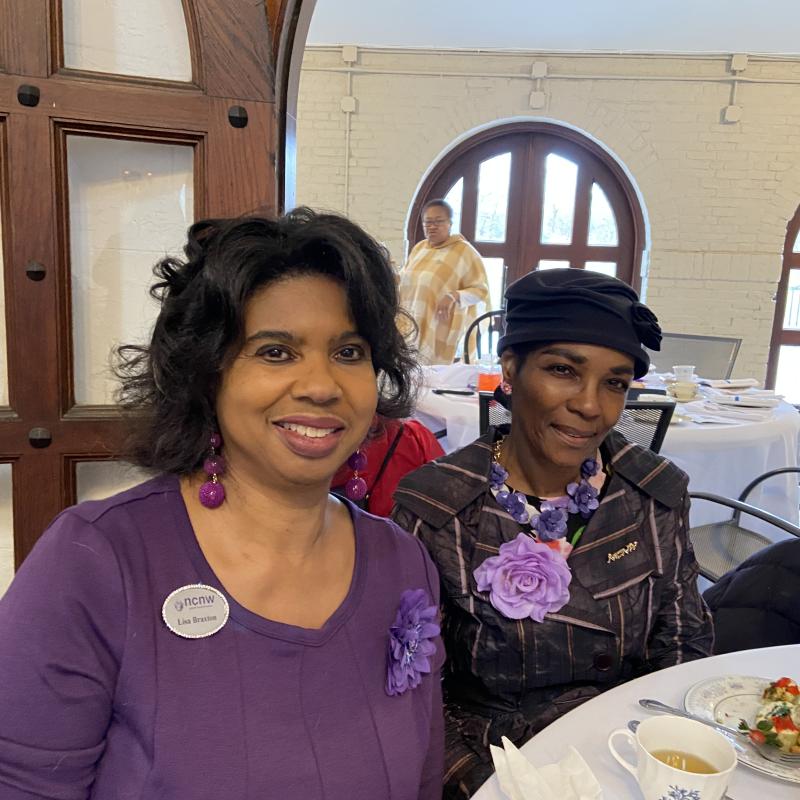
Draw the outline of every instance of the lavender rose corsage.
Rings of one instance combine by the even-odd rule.
[[[400,597],[400,604],[394,622],[389,631],[386,693],[391,696],[399,695],[419,685],[423,675],[431,672],[431,658],[436,651],[435,639],[440,633],[440,627],[437,621],[437,607],[432,605],[428,595],[423,589],[405,590]]]
[[[530,618],[537,622],[542,622],[546,614],[560,610],[569,600],[568,586],[571,580],[571,572],[563,556],[544,543],[538,542],[524,533],[520,533],[515,539],[500,546],[498,555],[486,559],[474,572],[478,591],[489,591],[489,600],[493,607],[506,617],[512,619]]]

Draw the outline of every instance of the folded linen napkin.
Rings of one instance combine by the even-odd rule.
[[[507,738],[502,737],[503,748],[492,745],[490,749],[499,783],[502,790],[510,800],[601,800],[603,796],[602,789],[591,770],[577,751],[570,746],[565,757],[555,763],[537,769],[530,762]]]
[[[760,387],[760,382],[753,378],[731,379],[713,379],[699,378],[699,383],[703,385],[716,389],[742,389],[750,387]]]
[[[729,393],[710,390],[706,397],[706,402],[724,406],[747,408],[770,409],[774,408],[780,404],[782,397],[774,394],[773,392],[746,392],[738,394]]]
[[[687,415],[696,423],[740,424],[750,422],[759,422],[769,419],[772,415],[772,408],[757,408],[725,405],[706,400],[699,400],[684,404],[680,408],[680,413]]]
[[[480,365],[456,363],[457,364],[425,366],[422,370],[424,385],[431,388],[451,388],[464,389],[470,386],[474,388],[477,383]]]

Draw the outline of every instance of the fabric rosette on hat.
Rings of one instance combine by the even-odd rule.
[[[537,622],[542,622],[546,614],[560,610],[569,600],[570,569],[564,557],[546,544],[536,541],[526,533],[520,533],[515,539],[500,546],[498,555],[486,559],[474,572],[478,590],[488,592],[491,605],[504,616],[511,619],[529,618]]]
[[[639,296],[633,288],[619,279],[600,273],[578,268],[559,268],[532,271],[509,286],[505,294],[507,302],[504,334],[498,342],[497,352],[500,356],[507,347],[549,342],[568,342],[587,343],[610,348],[631,356],[634,360],[636,378],[648,373],[650,361],[649,351],[660,349],[662,334],[656,315],[639,300]]]

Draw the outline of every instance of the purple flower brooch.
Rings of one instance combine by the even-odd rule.
[[[391,696],[400,695],[420,684],[423,675],[432,672],[431,658],[436,651],[435,639],[440,633],[440,627],[437,621],[438,609],[432,604],[428,595],[423,589],[405,590],[401,596],[394,623],[389,630],[386,693]]]
[[[521,531],[514,540],[501,545],[497,556],[487,558],[474,572],[478,590],[484,592],[488,591],[491,605],[504,616],[511,619],[529,618],[537,622],[543,622],[546,613],[559,611],[568,601],[571,572],[564,557],[545,543],[538,542]]]

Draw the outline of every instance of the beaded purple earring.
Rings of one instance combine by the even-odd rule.
[[[199,500],[204,507],[212,509],[219,507],[225,499],[225,491],[223,485],[219,481],[219,476],[224,474],[226,465],[223,457],[216,452],[221,447],[222,441],[220,434],[214,431],[210,439],[210,452],[204,461],[203,468],[210,480],[202,484],[199,490]]]
[[[365,470],[368,462],[366,454],[359,449],[351,455],[347,462],[348,466],[353,470],[354,474],[347,482],[345,486],[345,496],[352,501],[358,501],[363,500],[367,493],[368,488],[365,480],[358,473]]]

